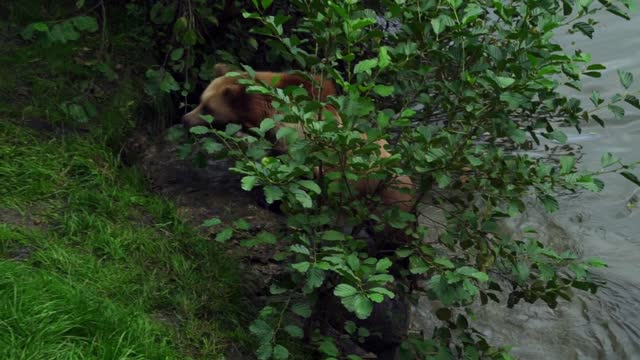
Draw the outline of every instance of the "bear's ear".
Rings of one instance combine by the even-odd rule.
[[[220,63],[219,63],[214,66],[214,70],[216,77],[219,77],[224,75],[230,71],[228,65]]]

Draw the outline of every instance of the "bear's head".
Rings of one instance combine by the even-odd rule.
[[[215,67],[215,73],[216,77],[207,87],[204,91],[201,96],[199,105],[191,111],[182,117],[182,123],[187,127],[191,127],[199,125],[207,125],[206,121],[201,118],[201,115],[211,115],[214,119],[213,125],[217,127],[224,127],[226,124],[233,123],[241,124],[243,115],[246,111],[246,104],[242,104],[248,100],[243,86],[237,83],[237,78],[227,77],[224,75],[230,71],[227,66],[223,64],[217,64]]]
[[[200,104],[190,112],[182,116],[182,123],[187,127],[207,124],[200,115],[211,115],[214,119],[212,125],[218,128],[222,128],[230,123],[235,123],[247,128],[258,127],[263,119],[274,115],[274,110],[271,104],[272,99],[268,96],[246,92],[246,86],[238,83],[239,79],[248,77],[247,73],[242,73],[237,77],[231,77],[225,76],[230,70],[226,64],[216,64],[215,69],[216,78],[210,83],[201,96]],[[273,84],[275,79],[275,87],[284,88],[291,86],[303,86],[311,96],[326,100],[327,96],[336,95],[336,88],[332,81],[316,76],[316,81],[321,85],[320,90],[310,82],[297,75],[286,73],[266,72],[256,72],[255,79],[268,84]]]

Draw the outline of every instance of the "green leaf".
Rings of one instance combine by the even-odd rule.
[[[73,120],[77,121],[81,123],[85,123],[89,121],[89,118],[85,111],[85,109],[81,106],[77,104],[71,104],[68,106],[69,114],[73,119]]]
[[[607,11],[618,16],[627,20],[630,20],[630,16],[623,10],[616,6],[611,4],[607,1],[608,5],[606,8]]]
[[[299,244],[294,244],[290,246],[290,250],[293,252],[305,255],[310,255],[310,251],[306,246]]]
[[[292,142],[296,139],[298,135],[298,131],[295,129],[291,127],[282,127],[277,131],[276,135],[276,139],[279,140],[283,138],[285,138],[287,142]]]
[[[371,276],[368,278],[368,282],[379,282],[383,283],[392,282],[394,279],[392,275],[386,274],[378,274]]]
[[[276,345],[273,349],[273,358],[277,360],[283,360],[288,359],[289,355],[289,351],[284,347],[281,345]],[[263,0],[263,2],[264,4],[264,0]],[[268,1],[273,1],[271,0],[270,0]]]
[[[339,351],[332,339],[325,339],[320,345],[318,348],[319,351],[324,354],[332,357],[336,357],[339,355]]]
[[[514,110],[530,106],[530,99],[526,97],[519,93],[506,91],[500,95],[500,100],[504,101],[509,105],[508,110]]]
[[[49,28],[47,24],[42,22],[40,22],[32,24],[33,28],[34,29],[40,32],[48,32],[49,30]]]
[[[204,139],[202,144],[203,148],[208,154],[212,154],[217,153],[223,150],[224,150],[224,146],[221,144],[210,138],[205,138],[207,139]]]
[[[334,290],[333,294],[338,297],[348,297],[356,295],[358,292],[358,290],[352,286],[347,284],[338,284]]]
[[[371,293],[367,294],[367,296],[370,300],[376,303],[380,303],[384,301],[384,297],[382,294],[376,293]]]
[[[345,331],[349,334],[354,334],[357,328],[355,323],[353,321],[347,320],[345,323],[344,327]]]
[[[391,63],[391,59],[388,52],[389,48],[386,46],[381,46],[379,50],[378,59],[378,65],[380,69],[384,69],[385,68]]]
[[[511,131],[510,130],[509,136],[512,140],[518,144],[523,144],[526,140],[526,132],[518,128],[516,128]]]
[[[273,282],[270,286],[270,294],[275,295],[279,295],[284,293],[288,291],[288,289],[284,288],[281,287],[274,283]]]
[[[557,200],[553,197],[549,195],[541,195],[543,196],[539,196],[540,201],[542,202],[547,212],[552,213],[558,210],[559,209],[559,205]]]
[[[576,158],[573,156],[563,156],[560,158],[561,170],[560,172],[562,175],[570,173],[574,166],[576,162]]]
[[[364,296],[360,295],[356,295],[355,298],[354,307],[356,316],[360,319],[366,319],[370,316],[373,309],[373,302],[368,298]]]
[[[197,33],[192,29],[190,29],[186,31],[182,37],[182,44],[187,47],[191,47],[195,45],[197,42]]]
[[[467,155],[464,157],[466,157],[470,164],[474,166],[478,166],[483,164],[483,161],[480,159],[472,155]]]
[[[479,17],[479,16],[484,14],[484,9],[475,3],[471,3],[469,4],[468,4],[464,11],[464,14],[462,20],[462,24],[464,24],[465,25]]]
[[[379,259],[376,265],[376,272],[383,272],[385,271],[392,266],[392,262],[388,258]]]
[[[624,171],[620,173],[620,174],[627,179],[637,185],[640,186],[640,181],[634,174],[627,171]]]
[[[417,256],[411,256],[409,259],[410,263],[409,265],[409,269],[412,274],[422,274],[426,272],[430,269],[430,267],[421,257]]]
[[[175,49],[171,52],[170,56],[173,61],[176,61],[182,58],[184,53],[184,48],[178,48],[176,49]]]
[[[222,223],[220,219],[218,218],[212,218],[203,222],[201,226],[204,227],[210,227],[218,225]]]
[[[216,238],[215,236],[215,241],[223,243],[224,242],[228,241],[233,236],[233,232],[234,232],[232,228],[225,228],[225,229],[217,233]]]
[[[265,9],[265,10],[269,8],[273,2],[273,0],[261,0],[261,4],[263,9]]]
[[[496,82],[500,88],[504,89],[512,85],[515,81],[515,79],[508,77],[506,77],[496,76],[495,79]]]
[[[447,0],[447,1],[451,6],[454,10],[458,8],[462,3],[464,1],[460,0]]]
[[[439,258],[435,258],[434,261],[435,263],[440,265],[443,266],[448,269],[452,269],[456,267],[455,266],[449,259],[441,257],[437,257]]]
[[[352,270],[357,271],[360,267],[360,261],[357,255],[355,254],[351,254],[347,256],[346,261],[349,266]]]
[[[302,317],[305,318],[309,318],[311,315],[311,309],[308,303],[296,303],[291,307],[291,311],[297,315]]]
[[[300,327],[293,325],[289,325],[284,327],[284,330],[292,337],[300,339],[303,338],[304,334],[302,329]]]
[[[604,101],[601,97],[600,93],[596,90],[593,90],[592,95],[590,98],[590,99],[594,105],[595,106],[597,107],[598,106]]]
[[[344,233],[333,230],[328,230],[323,234],[322,238],[323,240],[334,241],[343,241],[346,239]]]
[[[172,75],[167,72],[163,72],[159,87],[164,92],[169,93],[173,91],[177,91],[180,90],[180,87],[176,80],[174,79]]]
[[[594,32],[594,28],[590,25],[588,23],[582,22],[578,22],[573,25],[573,29],[577,30],[584,34],[585,35],[590,38],[592,38]]]
[[[633,74],[622,70],[618,70],[618,74],[620,82],[625,89],[629,88],[633,82]]]
[[[294,195],[296,199],[304,208],[312,208],[313,204],[312,200],[308,193],[301,189],[294,189],[290,191],[294,194]]]
[[[395,296],[395,294],[389,290],[385,288],[379,287],[374,287],[376,288],[371,288],[370,291],[378,293],[386,296],[389,298],[393,299]]]
[[[400,249],[396,250],[396,255],[400,258],[405,258],[411,256],[412,253],[413,255],[413,251],[412,249],[404,248],[405,249]]]
[[[486,273],[477,271],[469,275],[472,277],[482,282],[487,282],[489,279],[488,275]]]
[[[273,119],[269,118],[265,119],[260,123],[260,131],[264,133],[265,133],[274,128],[275,126],[275,122]]]
[[[309,180],[300,180],[296,183],[303,187],[317,194],[321,194],[321,190],[320,188],[315,181]]]
[[[203,126],[196,126],[189,129],[190,133],[197,135],[201,135],[209,133],[209,129],[207,127]]]
[[[354,70],[354,74],[362,73],[363,72],[369,74],[367,75],[371,75],[371,70],[377,66],[378,64],[378,60],[379,59],[375,58],[373,59],[369,59],[360,61],[355,67]]]
[[[447,25],[443,17],[440,16],[431,20],[431,24],[434,32],[437,36],[441,33],[446,29]]]
[[[601,160],[601,164],[603,168],[609,167],[610,166],[618,162],[620,160],[616,156],[608,152],[607,152],[602,155]]]
[[[167,134],[167,139],[171,142],[176,142],[182,138],[185,134],[184,128],[181,126],[175,126],[170,128]]]
[[[565,144],[568,138],[567,137],[565,133],[559,130],[556,130],[547,134],[548,138],[554,140],[558,141],[561,144]]]
[[[375,93],[376,93],[381,96],[384,97],[392,95],[394,91],[394,87],[393,86],[383,85],[376,85],[373,89]]]
[[[177,155],[179,159],[183,160],[187,158],[191,153],[192,152],[192,148],[191,144],[185,143],[186,144],[181,144],[177,149]]]
[[[635,96],[631,95],[626,95],[624,99],[624,101],[636,108],[639,109],[640,109],[640,103],[639,99]]]
[[[267,337],[271,337],[273,334],[273,329],[268,323],[261,319],[257,319],[251,324],[249,328],[250,332],[262,338]]]
[[[303,273],[307,272],[310,266],[310,264],[308,261],[305,261],[297,263],[291,265],[291,267],[300,272]]]
[[[270,359],[272,354],[273,348],[270,342],[263,342],[257,350],[256,353],[258,360],[266,360]]]
[[[625,115],[625,109],[617,105],[611,104],[609,104],[608,107],[609,110],[613,113],[616,118],[620,119],[624,117]]]
[[[591,259],[587,259],[586,262],[589,266],[597,268],[606,267],[608,266],[607,263],[606,263],[600,259],[596,258],[589,258]]]
[[[273,185],[269,185],[265,186],[263,190],[264,190],[265,197],[268,204],[272,204],[275,201],[281,200],[283,196],[284,195],[282,190],[278,187]]]
[[[530,271],[528,266],[524,263],[519,263],[515,266],[514,270],[517,280],[519,283],[523,283],[526,279],[528,279]]]
[[[239,125],[234,123],[230,123],[226,125],[225,129],[225,133],[228,135],[233,135],[242,129],[241,125]]]
[[[246,191],[251,191],[255,185],[258,179],[256,176],[244,176],[241,181],[242,185],[242,189]]]
[[[439,188],[443,189],[447,187],[451,182],[451,177],[446,174],[442,172],[436,172],[435,174],[435,178]]]
[[[99,28],[97,21],[94,17],[86,16],[79,16],[71,19],[73,24],[78,30],[83,31],[92,32],[96,32]]]
[[[368,26],[376,23],[376,19],[372,18],[360,18],[353,20],[349,20],[348,22],[352,30],[358,30]]]
[[[244,231],[248,231],[251,227],[250,223],[244,219],[240,219],[233,222],[233,226],[240,230]]]
[[[307,280],[305,284],[305,289],[315,289],[319,287],[323,284],[325,277],[325,272],[319,266],[315,266],[310,268],[310,269],[307,273]]]

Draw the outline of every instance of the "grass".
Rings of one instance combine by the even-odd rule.
[[[122,168],[108,148],[81,136],[47,137],[6,121],[0,122],[0,211],[15,211],[30,221],[1,224],[0,230],[0,359],[97,358],[102,359],[143,358],[148,359],[183,358],[188,355],[198,358],[219,358],[231,343],[247,344],[246,324],[252,317],[243,289],[243,275],[237,261],[211,242],[200,237],[177,217],[173,204],[148,192],[142,178],[135,170]],[[20,252],[29,254],[21,261],[11,260]]]
[[[134,169],[122,167],[116,155],[122,140],[143,115],[157,118],[162,109],[141,115],[142,103],[149,100],[141,90],[148,52],[118,33],[112,34],[110,53],[101,60],[113,67],[121,64],[120,78],[108,79],[92,65],[101,34],[84,37],[78,41],[46,47],[39,41],[24,42],[18,35],[25,24],[45,18],[55,19],[69,17],[60,11],[76,8],[62,2],[48,2],[48,15],[33,13],[33,9],[45,9],[42,0],[27,0],[13,4],[0,4],[0,11],[10,15],[8,21],[0,20],[0,148],[0,359],[219,359],[232,348],[248,349],[252,343],[247,328],[254,315],[245,287],[245,274],[239,262],[218,245],[200,236],[179,218],[173,203],[150,192],[143,176]],[[62,110],[62,104],[94,104],[98,112],[85,123],[78,123]],[[113,14],[112,29],[133,30],[124,14]],[[34,121],[52,127],[55,131],[36,131],[25,126]],[[88,129],[88,133],[59,132],[68,127]]]

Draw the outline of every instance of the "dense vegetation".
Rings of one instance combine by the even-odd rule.
[[[296,69],[334,79],[342,94],[327,101],[340,112],[341,126],[333,116],[318,118],[318,111],[327,105],[298,88],[274,89],[272,85],[243,80],[250,93],[271,95],[279,112],[241,139],[232,135],[242,128],[238,123],[217,130],[214,118],[205,118],[213,127],[194,127],[189,138],[177,127],[168,134],[182,143],[179,156],[192,156],[200,165],[207,156],[231,156],[237,160],[233,171],[243,174],[242,187],[247,190],[262,189],[268,203],[279,202],[288,225],[279,233],[263,232],[243,244],[250,246],[274,245],[278,250],[273,260],[284,269],[270,288],[271,296],[249,328],[256,338],[255,352],[260,359],[291,357],[291,340],[299,339],[325,358],[360,358],[345,351],[345,337],[373,350],[379,335],[367,328],[366,318],[389,302],[421,294],[442,303],[435,313],[441,322],[432,334],[407,334],[398,352],[405,358],[510,358],[505,349],[489,343],[473,327],[470,304],[504,300],[508,306],[541,300],[553,307],[575,289],[597,291],[588,269],[604,265],[596,259],[581,260],[571,253],[558,253],[536,240],[535,229],[521,237],[500,231],[500,220],[523,213],[527,198],[536,198],[549,212],[558,211],[558,191],[600,191],[604,185],[596,176],[613,171],[640,185],[632,167],[607,153],[602,156],[602,169],[577,169],[575,156],[565,156],[557,160],[533,158],[521,150],[567,141],[560,125],[581,126],[592,121],[604,126],[605,114],[624,117],[624,105],[640,108],[631,73],[619,71],[621,92],[608,100],[593,92],[590,105],[558,92],[562,85],[580,92],[582,76],[599,77],[605,66],[591,63],[589,55],[580,51],[568,55],[552,38],[558,30],[593,37],[596,12],[606,10],[625,19],[633,1],[420,1],[293,0],[287,2],[178,0],[132,1],[84,1],[44,6],[44,13],[31,11],[37,2],[9,6],[10,30],[19,31],[24,52],[3,54],[2,62],[12,61],[28,78],[7,74],[3,94],[29,80],[31,102],[0,116],[41,116],[66,125],[99,124],[95,138],[111,146],[135,123],[135,110],[148,101],[157,114],[189,106],[212,75],[215,62],[233,63],[251,75],[255,69]],[[54,199],[94,196],[95,191],[65,193],[50,188],[31,169],[42,169],[42,177],[58,171],[72,177],[65,185],[96,188],[93,182],[104,178],[100,165],[74,174],[74,161],[43,161],[34,153],[57,154],[51,150],[10,143],[7,153],[20,150],[33,165],[10,167],[0,175],[16,183],[6,203],[20,207],[48,194]],[[381,206],[379,196],[354,197],[350,183],[371,176],[386,184],[406,174],[419,184],[415,194],[445,214],[443,218]],[[208,304],[208,291],[236,291],[224,275],[217,283],[204,278],[209,269],[173,273],[176,288],[164,302],[182,298],[174,291],[197,291],[214,313],[239,296],[220,294],[221,303]],[[144,247],[163,245],[146,237],[136,237],[136,244],[116,249],[123,262],[144,274],[146,264],[166,261],[178,255]],[[52,298],[75,296],[63,280],[72,273],[50,268],[57,280],[45,280],[52,275],[38,273],[19,290],[29,295],[38,290],[37,281],[50,284],[42,291]],[[139,313],[152,311],[159,300],[112,286],[105,307],[126,306]],[[190,236],[184,245],[195,257],[218,256],[205,264],[234,271],[211,244]],[[285,126],[276,135],[287,140],[288,153],[274,157],[266,134],[283,122],[300,124],[306,132],[303,140]],[[130,352],[145,357],[144,344],[162,342],[162,333],[143,331],[147,320],[142,316],[140,337],[133,337]],[[216,240],[223,243],[251,227],[243,222],[219,230]],[[161,286],[164,276],[113,282],[123,286]],[[17,284],[26,268],[8,262],[7,284]],[[20,238],[45,250],[48,243],[39,236],[10,236],[6,240]],[[98,224],[84,222],[83,238],[105,233]],[[381,159],[375,140],[387,139],[392,157]],[[86,214],[92,203],[82,201],[62,209]],[[103,345],[112,341],[96,327],[84,325],[91,333]],[[63,227],[57,231],[73,245],[79,233]],[[101,210],[118,220],[128,210],[112,211],[110,202]],[[109,326],[122,329],[118,315],[92,310],[110,317]],[[228,313],[228,323],[243,324],[236,307]],[[101,260],[104,251],[83,244],[83,249]],[[91,277],[104,272],[99,268],[80,272]],[[124,207],[136,197],[117,195]],[[186,230],[172,217],[173,233]],[[208,345],[194,344],[199,354],[207,354]],[[82,293],[85,303],[94,304],[95,295]],[[75,308],[59,309],[73,320]],[[21,133],[17,127],[8,126],[4,133]],[[182,334],[176,338],[188,342],[192,334]],[[91,278],[74,281],[105,284]],[[149,252],[160,258],[140,260]],[[175,346],[158,356],[172,356]],[[327,169],[318,178],[314,168]],[[38,56],[59,60],[44,63]],[[213,218],[206,225],[220,225]]]

